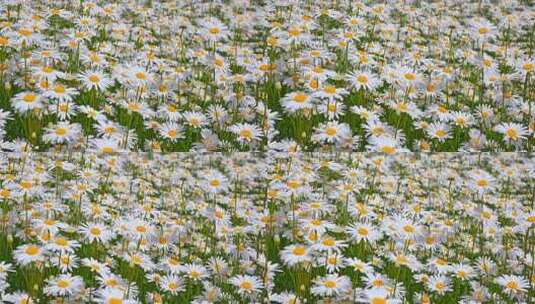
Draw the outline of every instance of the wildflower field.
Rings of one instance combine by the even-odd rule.
[[[387,5],[374,1],[297,1],[285,0],[265,1],[247,0],[213,1],[82,1],[4,0],[0,4],[0,143],[3,150],[91,149],[109,152],[136,150],[173,151],[208,150],[213,151],[265,151],[272,150],[335,151],[377,151],[391,154],[401,151],[532,151],[535,140],[535,56],[535,7],[532,1],[388,1]]]
[[[526,155],[402,154],[387,157],[375,154],[278,154],[260,155],[247,153],[200,155],[193,153],[154,155],[137,153],[105,156],[94,154],[3,154],[0,160],[0,203],[2,215],[0,232],[0,297],[8,303],[409,303],[533,303],[535,295],[535,210],[535,161]]]
[[[161,0],[0,0],[0,303],[95,303],[118,304],[151,303],[270,303],[303,304],[323,303],[418,304],[535,303],[535,26],[534,0],[386,0]]]

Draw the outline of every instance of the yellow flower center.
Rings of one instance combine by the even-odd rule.
[[[43,67],[42,71],[46,73],[51,73],[53,72],[53,68],[48,66],[44,66],[46,67]]]
[[[317,226],[321,225],[322,221],[319,219],[315,219],[311,221],[311,223],[312,225]]]
[[[109,134],[111,134],[115,132],[115,128],[111,126],[106,127],[104,129],[104,133]]]
[[[113,297],[108,299],[107,304],[123,304],[123,300],[119,298],[118,298]]]
[[[173,129],[172,129],[167,132],[167,133],[169,137],[174,138],[177,136],[177,131]]]
[[[252,283],[248,281],[245,281],[240,284],[240,288],[247,290],[251,290],[253,288],[253,284]]]
[[[328,93],[329,94],[335,94],[336,92],[336,87],[332,86],[327,86],[324,88],[324,92]]]
[[[367,236],[369,233],[368,229],[364,228],[365,227],[361,227],[357,229],[358,234],[362,236]]]
[[[30,181],[26,180],[22,180],[20,183],[20,186],[24,189],[31,189],[33,187],[33,183]]]
[[[201,122],[200,119],[196,118],[198,117],[194,117],[189,120],[190,125],[195,126],[199,126]]]
[[[55,220],[51,219],[46,219],[44,222],[45,225],[50,226],[54,225],[56,222]]]
[[[300,94],[296,94],[293,98],[294,101],[298,103],[304,103],[307,99],[307,95],[299,93]]]
[[[477,181],[477,185],[481,187],[485,187],[488,186],[489,182],[485,179],[480,179]]]
[[[140,104],[136,103],[129,103],[128,105],[128,109],[131,111],[136,111],[134,112],[140,111],[142,107],[141,106]]]
[[[288,34],[293,37],[295,37],[299,36],[301,32],[298,28],[294,27],[288,30]]]
[[[526,63],[522,65],[522,69],[524,69],[524,70],[529,72],[535,70],[535,64],[531,63]]]
[[[70,286],[70,282],[66,280],[62,279],[57,282],[57,286],[61,288],[66,288]]]
[[[68,241],[64,238],[59,237],[61,238],[56,238],[55,243],[60,246],[66,246],[68,245]]]
[[[209,29],[209,31],[210,33],[216,35],[214,34],[219,34],[221,31],[222,30],[216,27],[213,27]]]
[[[27,28],[22,28],[18,30],[18,33],[23,36],[28,37],[32,34],[32,30]]]
[[[518,290],[519,288],[519,284],[515,281],[511,281],[507,283],[506,286],[509,289]]]
[[[67,129],[62,127],[59,127],[55,129],[55,134],[59,136],[63,136],[67,133]]]
[[[328,127],[325,129],[325,133],[329,136],[335,136],[337,133],[337,129],[333,127]]]
[[[145,80],[147,77],[146,73],[142,72],[139,72],[135,74],[135,77],[140,80]]]
[[[105,146],[107,147],[103,147],[102,150],[103,153],[112,153],[114,152],[114,148],[113,147]]]
[[[101,229],[97,227],[92,227],[90,230],[90,232],[92,235],[99,236],[101,233]]]
[[[328,261],[328,264],[333,265],[335,265],[337,261],[337,260],[336,256],[333,256],[329,257],[327,261]]]
[[[370,302],[372,304],[386,304],[387,302],[385,298],[379,297],[373,297]]]
[[[116,287],[118,284],[117,280],[113,278],[109,279],[104,283],[109,287]]]
[[[328,288],[336,288],[337,284],[336,281],[330,280],[326,280],[328,281],[325,281],[323,285]]]
[[[136,265],[140,265],[142,262],[142,260],[140,256],[135,255],[134,254],[131,258],[132,263]]]
[[[271,36],[272,37],[268,37],[267,40],[267,44],[271,46],[277,45],[278,41],[278,38]]]
[[[403,228],[404,231],[408,233],[413,233],[415,231],[415,227],[409,224],[407,226],[406,224]]]
[[[437,137],[441,138],[445,136],[446,136],[446,132],[443,130],[437,130],[435,134]]]
[[[64,86],[62,85],[56,85],[54,88],[54,92],[58,94],[62,94],[66,92],[64,91],[66,91]]]
[[[259,67],[260,70],[264,72],[272,71],[276,69],[276,64],[261,64]]]
[[[506,135],[510,138],[514,140],[516,140],[518,137],[518,133],[515,129],[511,128],[510,128],[506,130]]]
[[[362,84],[368,83],[368,77],[366,75],[362,74],[357,76],[357,81],[360,83],[364,83]]]
[[[30,93],[25,95],[24,94],[23,101],[27,103],[32,103],[36,101],[37,97],[38,96],[32,93]]]
[[[38,254],[40,252],[39,247],[38,247],[34,245],[31,245],[26,248],[25,253],[30,256],[34,256]]]
[[[292,250],[292,254],[296,256],[301,256],[305,255],[306,251],[307,250],[303,247],[300,246],[296,247]]]
[[[210,182],[210,186],[215,187],[217,187],[221,185],[221,182],[217,179],[212,179]]]
[[[240,137],[242,137],[246,139],[247,140],[251,140],[253,136],[253,134],[251,130],[247,129],[244,129],[239,132]]]
[[[327,238],[329,239],[324,239],[322,242],[323,245],[331,247],[335,245],[335,241],[333,239]]]
[[[98,75],[92,74],[94,75],[91,75],[88,77],[89,81],[93,83],[97,83],[100,82],[100,77]]]
[[[394,154],[396,152],[396,148],[391,146],[383,146],[381,149],[382,152],[386,154]]]
[[[215,59],[214,62],[214,64],[220,67],[224,66],[224,61],[220,59]]]
[[[405,73],[404,75],[405,79],[410,80],[408,81],[412,81],[416,79],[416,75],[413,73]]]
[[[299,181],[295,180],[291,180],[287,182],[287,186],[292,189],[297,189],[300,185]]]
[[[406,256],[402,255],[396,257],[396,260],[398,264],[404,265],[408,264],[408,260]]]

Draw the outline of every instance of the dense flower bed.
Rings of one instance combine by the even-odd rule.
[[[106,152],[141,150],[168,151],[213,150],[222,151],[250,150],[313,151],[324,150],[377,151],[389,154],[401,151],[532,151],[535,141],[534,86],[535,11],[531,1],[390,1],[386,4],[377,4],[373,1],[187,1],[79,1],[7,0],[0,3],[0,145],[5,150],[91,149]]]
[[[93,154],[38,154],[0,154],[0,204],[2,215],[0,227],[0,299],[10,303],[242,303],[531,303],[535,296],[535,210],[535,160],[525,155],[402,154],[386,157],[375,154],[306,154],[302,155],[222,154],[125,154],[105,156]]]

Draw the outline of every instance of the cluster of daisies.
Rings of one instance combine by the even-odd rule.
[[[281,303],[291,304],[308,303],[533,303],[535,296],[535,159],[528,155],[406,154],[386,157],[381,154],[263,154],[235,153],[231,155],[191,153],[160,155],[134,153],[106,156],[88,153],[30,153],[0,154],[0,300],[9,303]]]
[[[103,152],[132,151],[299,151],[374,151],[390,154],[405,151],[531,151],[535,143],[535,8],[529,1],[390,1],[386,4],[360,0],[324,1],[319,2],[287,0],[265,1],[94,1],[5,0],[0,3],[0,148],[12,151],[63,149],[96,150]]]

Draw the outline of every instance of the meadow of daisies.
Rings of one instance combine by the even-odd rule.
[[[374,154],[257,154],[246,153],[199,155],[195,153],[157,155],[137,153],[112,155],[70,153],[13,153],[0,156],[0,299],[8,303],[370,303],[533,303],[535,296],[535,163],[532,156],[512,154],[400,154],[393,156]]]
[[[117,304],[152,303],[269,303],[302,304],[324,303],[417,304],[535,303],[535,138],[535,3],[531,0],[386,0],[221,0],[211,1],[189,0],[0,0],[0,303],[96,303]]]
[[[82,1],[4,0],[0,3],[0,147],[4,150],[97,150],[105,152],[128,151],[266,151],[270,150],[291,151],[377,151],[390,154],[402,151],[532,151],[535,140],[535,7],[532,1],[519,0],[495,1],[388,1],[387,5],[374,1],[350,0],[337,1],[247,0],[217,1]]]

